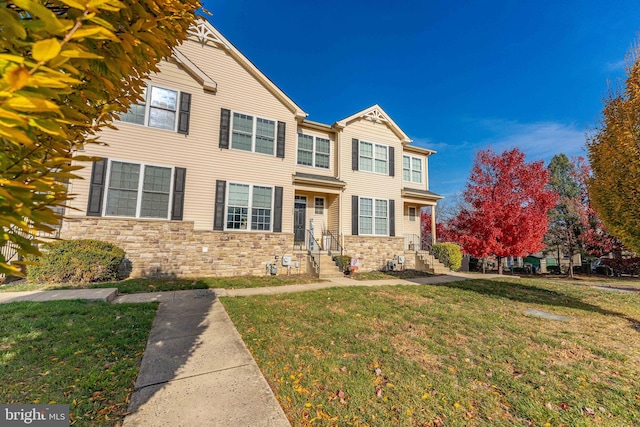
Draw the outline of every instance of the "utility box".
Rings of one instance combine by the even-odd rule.
[[[405,257],[403,256],[398,256],[398,264],[404,264],[405,262]]]
[[[288,267],[291,266],[292,261],[292,257],[290,256],[283,256],[282,259],[282,266]]]

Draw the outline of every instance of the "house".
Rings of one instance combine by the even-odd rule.
[[[144,103],[132,106],[113,129],[103,130],[101,139],[106,145],[87,145],[83,154],[102,158],[79,173],[84,178],[71,181],[69,192],[76,194],[67,211],[61,229],[61,239],[92,238],[113,242],[126,250],[133,276],[174,276],[264,274],[267,264],[278,265],[280,272],[304,273],[319,268],[322,249],[358,257],[360,270],[378,270],[394,257],[404,256],[407,267],[420,266],[423,259],[417,249],[408,245],[420,235],[420,208],[433,208],[441,197],[429,191],[428,159],[435,151],[417,147],[380,106],[374,105],[329,125],[306,120],[307,114],[204,18],[190,32],[190,38],[176,49],[172,58],[159,64],[160,71],[149,78]],[[283,258],[291,264],[283,270]]]

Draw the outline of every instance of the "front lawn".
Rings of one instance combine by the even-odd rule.
[[[89,288],[117,288],[121,294],[168,291],[215,288],[235,289],[312,283],[324,281],[307,275],[292,275],[290,276],[244,276],[189,278],[136,278],[113,282],[101,283],[67,284],[41,284],[22,282],[0,285],[0,292],[11,292],[41,290],[74,289]]]
[[[124,418],[157,307],[156,303],[140,304],[113,304],[75,300],[71,301],[39,302],[20,302],[0,305],[0,376],[2,383],[0,390],[0,402],[7,404],[69,404],[72,426],[119,425]]]
[[[418,287],[388,286],[377,288],[335,288],[302,293],[222,299],[226,308],[276,394],[293,425],[414,426],[635,426],[640,418],[640,294],[621,293],[551,283],[540,280],[505,280],[476,280]],[[524,314],[531,309],[568,317],[569,321],[550,320]]]
[[[411,269],[405,269],[407,270],[391,271],[387,271],[385,272],[381,271],[359,272],[355,272],[352,277],[357,280],[378,280],[401,279],[410,279],[422,277],[426,277],[433,276],[433,274],[423,271]]]

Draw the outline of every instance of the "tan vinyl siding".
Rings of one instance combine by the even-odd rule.
[[[151,84],[192,94],[189,135],[132,124],[117,122],[118,131],[106,129],[100,139],[109,146],[87,145],[85,154],[119,160],[186,168],[186,190],[183,220],[194,221],[194,230],[209,230],[213,229],[215,184],[217,179],[245,183],[283,187],[283,213],[282,232],[292,232],[293,191],[291,177],[295,162],[296,140],[296,124],[293,113],[230,56],[219,49],[188,41],[179,49],[218,84],[217,93],[205,92],[200,84],[179,66],[168,62],[160,63],[160,73],[150,76]],[[219,148],[219,125],[221,108],[227,109],[286,123],[285,148],[285,158],[235,150]],[[73,182],[72,191],[79,195],[72,204],[79,211],[69,211],[70,216],[83,216],[86,212],[91,170],[90,166],[79,173],[86,179]]]
[[[328,208],[328,227],[330,231],[334,232],[339,232],[340,217],[339,216],[340,212],[339,209],[340,195],[334,196],[329,198],[330,202]]]
[[[401,236],[403,232],[402,209],[403,205],[401,195],[402,183],[402,143],[392,131],[383,123],[374,123],[364,119],[360,119],[346,125],[340,136],[341,143],[340,161],[341,179],[348,183],[342,197],[342,216],[341,233],[351,236],[352,195],[391,200],[395,200],[396,236]],[[352,157],[351,150],[353,137],[362,141],[394,147],[394,177],[371,172],[352,170]]]

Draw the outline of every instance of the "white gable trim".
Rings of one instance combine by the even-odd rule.
[[[204,45],[212,44],[217,47],[225,50],[271,92],[290,110],[295,114],[296,118],[300,121],[309,115],[304,111],[263,73],[213,26],[208,20],[201,18],[198,23],[190,28],[188,32],[189,36],[188,39],[198,42]]]
[[[403,143],[408,144],[413,141],[408,136],[390,117],[378,104],[376,104],[368,108],[354,114],[335,123],[334,126],[340,129],[344,128],[349,123],[358,119],[362,119],[370,121],[374,123],[378,123],[386,125]]]
[[[183,67],[184,69],[202,85],[205,90],[211,91],[215,93],[217,90],[217,83],[214,81],[204,72],[194,64],[183,54],[176,48],[174,48],[173,53],[173,60]]]

